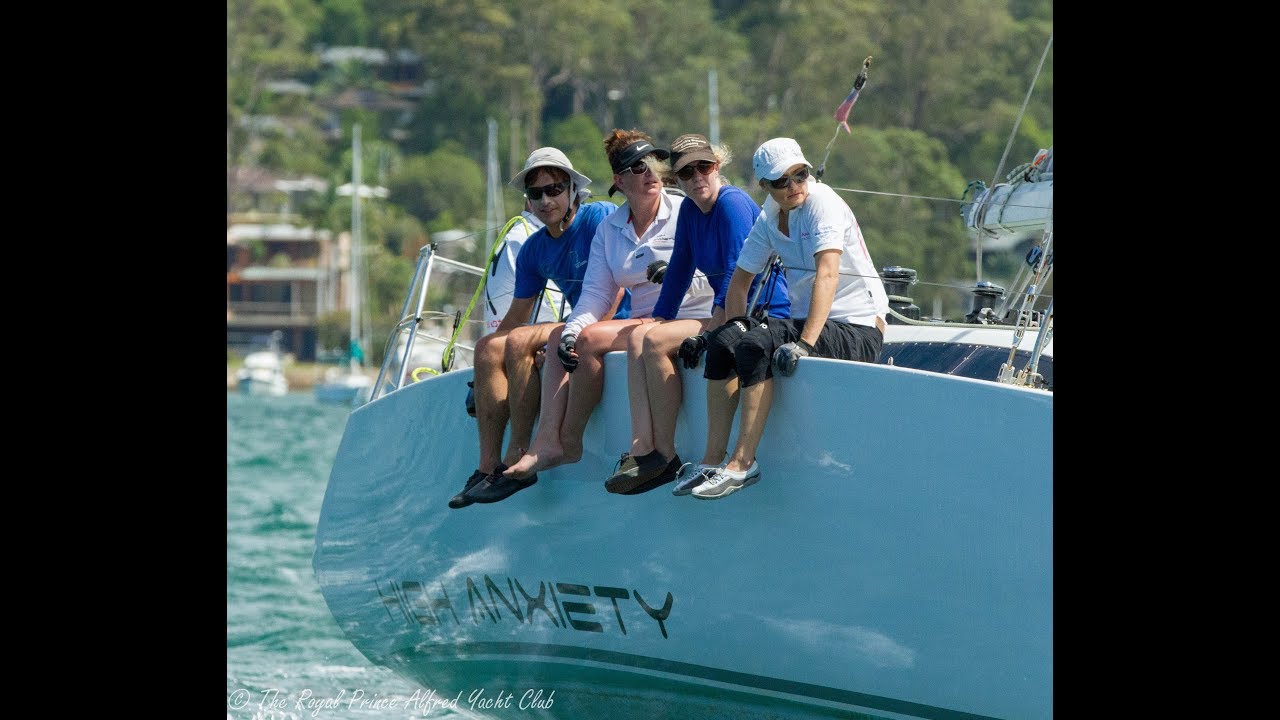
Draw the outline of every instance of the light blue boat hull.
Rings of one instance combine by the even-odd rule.
[[[757,457],[764,473],[758,484],[717,502],[671,496],[671,484],[638,496],[609,495],[602,485],[631,438],[622,353],[607,356],[605,398],[588,423],[583,461],[542,473],[538,484],[499,503],[449,510],[446,503],[476,467],[476,424],[462,408],[470,369],[427,378],[356,409],[348,419],[319,518],[314,566],[322,592],[339,624],[362,654],[434,691],[436,698],[497,717],[522,708],[538,717],[627,719],[663,717],[786,718],[848,717],[856,712],[882,717],[1051,718],[1053,656],[1052,393],[889,366],[804,359],[793,378],[777,378],[774,407]],[[684,460],[699,461],[705,439],[705,384],[700,370],[682,370],[685,398],[679,417],[677,448]]]

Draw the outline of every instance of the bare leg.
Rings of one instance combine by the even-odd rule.
[[[542,470],[562,464],[563,452],[560,443],[559,434],[569,396],[569,376],[558,357],[553,355],[544,362],[542,374],[541,403],[540,418],[536,435],[527,449],[512,462],[503,475],[519,479],[524,479]],[[558,346],[564,325],[558,324],[547,339],[550,346]]]
[[[643,456],[654,449],[652,414],[647,379],[647,371],[642,354],[644,338],[650,330],[658,327],[660,323],[647,323],[639,326],[633,331],[628,342],[627,353],[628,386],[632,436],[630,454],[636,457]]]
[[[484,335],[476,343],[474,354],[474,395],[480,447],[478,470],[491,473],[499,461],[502,449],[502,439],[510,414],[508,398],[508,382],[503,359],[508,333]]]
[[[625,350],[631,333],[643,321],[627,319],[603,321],[591,324],[581,332],[576,343],[580,359],[569,386],[568,408],[561,429],[561,444],[564,450],[564,463],[570,463],[580,461],[583,451],[582,440],[586,425],[594,409],[602,397],[604,355],[613,350]]]
[[[742,389],[742,413],[739,437],[733,452],[726,466],[729,470],[741,472],[747,470],[755,459],[757,449],[765,428],[772,403],[774,386],[774,379],[768,379],[749,387]]]
[[[702,332],[711,320],[683,319],[662,322],[643,336],[643,365],[645,376],[646,393],[651,410],[651,428],[652,446],[643,450],[657,449],[666,459],[676,456],[675,437],[678,412],[683,398],[682,380],[675,363],[675,355],[684,339]],[[632,455],[645,453],[633,449]]]
[[[516,327],[509,335],[504,361],[510,385],[510,415],[511,431],[503,462],[509,464],[517,460],[529,445],[534,423],[538,414],[540,395],[540,383],[534,361],[538,349],[544,345],[552,331],[563,326],[559,324],[541,323],[536,325]]]
[[[739,397],[739,379],[732,371],[726,380],[708,380],[707,387],[708,421],[706,446],[702,463],[708,465],[717,465],[725,458],[734,415],[737,409]]]

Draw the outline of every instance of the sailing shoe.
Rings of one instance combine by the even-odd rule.
[[[471,490],[475,485],[486,478],[487,474],[477,468],[467,480],[464,488],[449,500],[448,506],[453,509],[457,509],[465,507],[475,502],[466,496],[467,491]]]
[[[662,474],[669,464],[659,451],[655,450],[638,457],[628,455],[622,462],[618,471],[605,481],[605,487],[608,492],[622,494],[632,490]]]
[[[531,486],[537,482],[537,473],[525,479],[513,479],[502,474],[509,466],[499,463],[495,468],[494,472],[487,475],[485,479],[470,490],[466,491],[465,496],[475,503],[494,503],[502,500],[521,490]]]
[[[679,457],[677,453],[667,465],[661,473],[652,479],[642,483],[633,489],[620,494],[631,495],[635,495],[644,493],[650,491],[675,480],[682,465]]]
[[[711,465],[699,463],[694,470],[681,478],[673,488],[672,493],[675,496],[680,496],[689,495],[694,488],[709,478],[710,474],[724,465]]]
[[[753,461],[752,465],[745,471],[732,471],[722,467],[714,470],[704,482],[693,488],[692,495],[701,499],[719,499],[758,482],[760,478],[760,469],[757,462]]]

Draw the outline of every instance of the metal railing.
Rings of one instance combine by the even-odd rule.
[[[436,263],[483,278],[485,269],[439,256],[436,252],[436,245],[432,243],[421,248],[413,277],[406,293],[400,319],[392,329],[384,351],[384,358],[370,398],[371,402],[402,387],[413,371],[409,366],[416,344],[421,340],[439,343],[446,349],[451,339],[425,327],[428,322],[456,321],[456,316],[443,312],[426,310],[431,275]],[[455,348],[473,351],[475,347],[456,341]]]

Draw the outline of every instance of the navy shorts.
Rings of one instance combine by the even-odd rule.
[[[740,380],[740,387],[748,387],[773,377],[772,357],[777,347],[800,339],[805,323],[804,319],[768,318],[767,325],[761,325],[743,333],[737,331],[737,327],[713,338],[708,345],[705,378],[712,380],[726,380],[730,369],[735,370]],[[875,363],[883,343],[883,335],[878,328],[827,320],[814,347],[813,356],[818,357]],[[722,337],[725,342],[714,342]],[[713,348],[718,351],[713,359]]]

